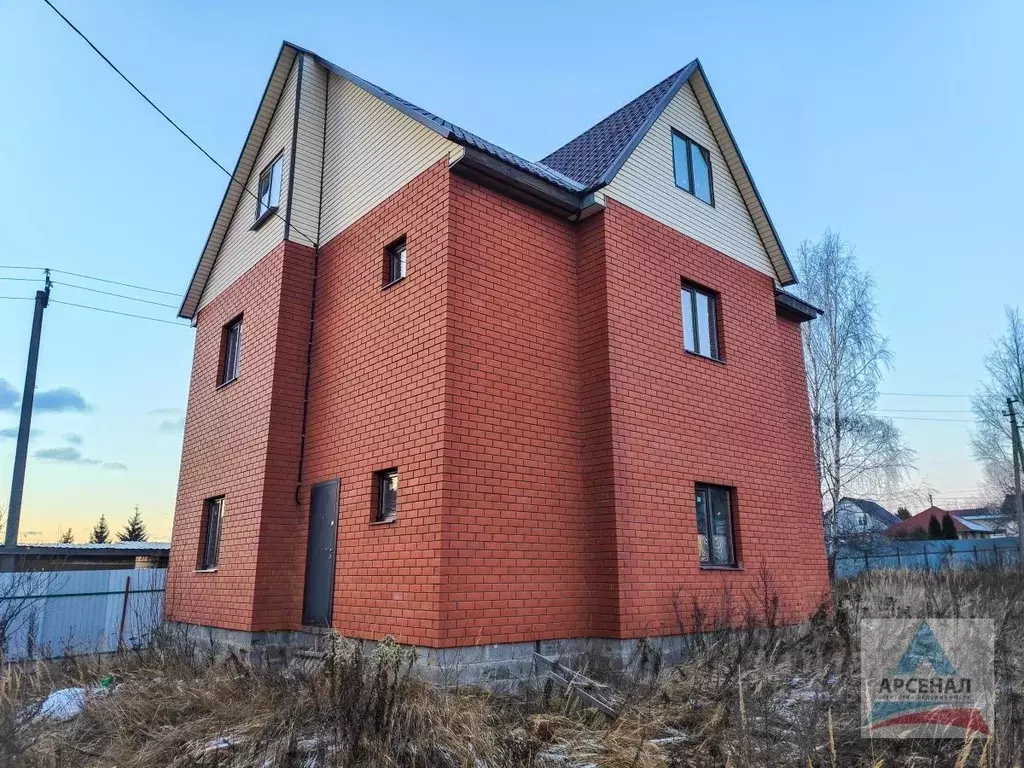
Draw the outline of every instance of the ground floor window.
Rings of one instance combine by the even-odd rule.
[[[736,563],[732,517],[732,491],[728,487],[698,484],[695,489],[699,554],[701,565],[734,567]]]
[[[199,570],[210,570],[217,567],[219,560],[219,550],[221,535],[221,525],[224,501],[224,497],[217,497],[206,500],[205,505],[200,548]]]

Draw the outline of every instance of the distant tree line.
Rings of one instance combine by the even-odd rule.
[[[116,534],[118,541],[148,541],[148,532],[141,516],[138,505],[135,505],[133,513],[129,518],[122,530]],[[89,544],[102,544],[111,543],[113,539],[105,515],[101,515],[99,520],[90,533]],[[70,536],[70,529],[65,536]]]

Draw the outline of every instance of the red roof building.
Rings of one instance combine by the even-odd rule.
[[[960,539],[986,538],[992,535],[992,530],[980,523],[967,519],[963,519],[957,515],[957,510],[945,510],[936,506],[931,506],[923,511],[890,527],[885,531],[886,535],[893,537],[914,538],[928,538],[930,521],[933,515],[940,525],[944,516],[949,515]]]

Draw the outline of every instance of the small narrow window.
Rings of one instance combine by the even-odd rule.
[[[722,486],[696,485],[696,504],[699,558],[702,565],[731,567],[736,565],[731,504],[731,490]]]
[[[715,359],[720,359],[717,329],[717,303],[715,294],[684,284],[681,290],[681,306],[685,349],[692,353]]]
[[[199,563],[199,570],[210,570],[218,567],[224,496],[206,499],[203,519]]]
[[[375,481],[376,485],[375,492],[376,499],[375,522],[388,522],[394,520],[397,514],[398,472],[397,467],[375,473]]]
[[[240,316],[223,327],[221,374],[219,384],[223,385],[235,380],[239,374],[242,330],[242,317]]]
[[[714,205],[710,158],[709,151],[690,139],[673,130],[672,135],[674,172],[675,184],[709,205]]]
[[[279,156],[262,171],[259,178],[257,197],[257,206],[254,226],[257,226],[271,216],[279,207],[283,156]]]
[[[385,285],[389,285],[405,278],[407,266],[407,250],[406,239],[403,237],[389,245],[386,249]]]

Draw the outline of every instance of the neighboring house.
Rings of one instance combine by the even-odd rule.
[[[723,596],[759,589],[762,567],[772,574],[785,617],[799,621],[814,611],[829,590],[801,345],[801,326],[818,312],[782,289],[797,279],[699,62],[692,62],[540,162],[524,160],[294,45],[283,45],[256,116],[179,313],[196,324],[196,337],[166,600],[168,620],[214,628],[211,635],[239,645],[290,642],[305,626],[329,624],[344,635],[436,648],[521,643],[528,653],[537,641],[596,638],[609,641],[684,633],[692,605],[721,611]]]
[[[995,532],[991,526],[985,522],[974,519],[970,514],[963,516],[956,510],[947,510],[932,506],[906,520],[900,521],[889,528],[885,532],[887,536],[894,537],[928,538],[930,521],[932,515],[941,524],[943,517],[949,515],[957,532],[957,539],[965,539],[988,538],[993,536]],[[978,511],[976,510],[963,510],[969,513]]]
[[[977,524],[988,528],[991,532],[992,537],[1008,537],[1017,535],[1018,526],[1014,509],[1014,496],[1008,495],[1001,506],[993,506],[951,511],[955,516],[963,521]]]
[[[75,543],[21,544],[14,546],[0,546],[0,556],[14,556],[14,571],[67,571],[121,569],[126,568],[167,568],[170,545],[166,542],[134,542],[114,542],[103,544]]]
[[[837,507],[838,511],[834,520],[836,535],[841,536],[881,533],[900,522],[899,517],[892,513],[876,502],[870,500],[845,497],[841,499]],[[832,510],[825,515],[827,520],[832,520]]]

